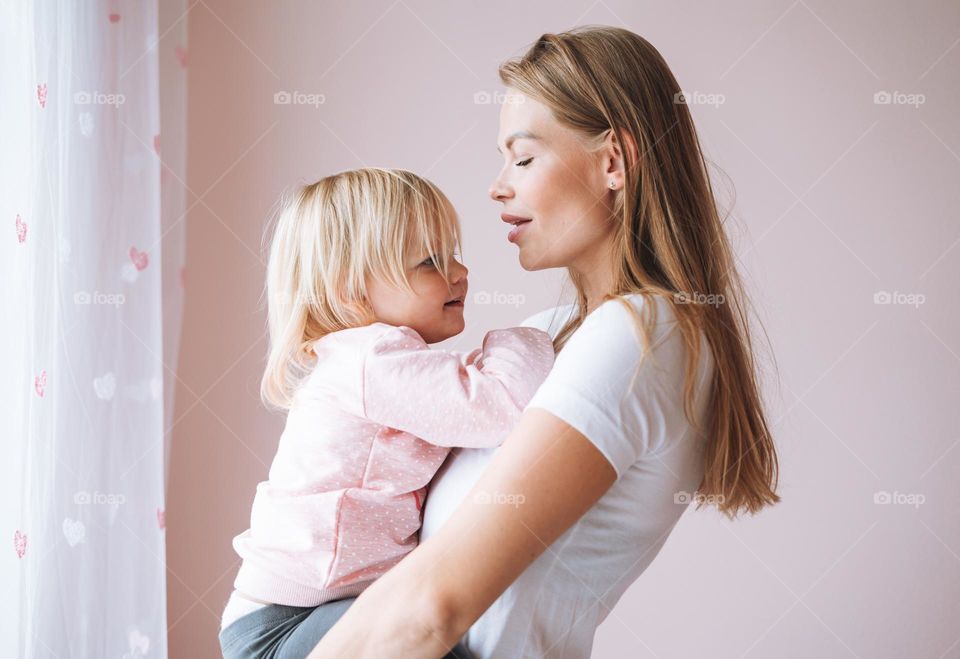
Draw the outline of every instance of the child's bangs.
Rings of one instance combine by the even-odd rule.
[[[438,269],[449,283],[451,261],[459,252],[461,241],[459,222],[454,208],[445,195],[428,182],[422,181],[422,185],[414,192],[409,209],[409,226],[411,230],[408,239],[408,248],[426,258],[431,256],[435,258]]]
[[[356,254],[356,260],[362,270],[378,279],[410,292],[411,286],[407,273],[409,268],[431,257],[435,258],[438,271],[450,283],[451,259],[458,253],[460,242],[460,228],[455,209],[443,193],[430,182],[406,170],[368,168],[358,171],[366,177],[365,186],[357,185],[358,200],[355,205],[363,210],[362,251]]]

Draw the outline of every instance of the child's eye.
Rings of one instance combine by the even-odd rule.
[[[430,256],[421,263],[421,265],[426,265],[432,267],[439,267],[439,259],[435,256]]]
[[[516,166],[521,167],[525,167],[530,164],[530,162],[534,159],[531,157],[524,160],[520,161],[516,163]]]

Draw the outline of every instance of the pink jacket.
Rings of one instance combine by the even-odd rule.
[[[425,489],[452,447],[495,447],[502,442],[553,365],[554,354],[550,336],[532,327],[490,331],[480,348],[467,354],[431,349],[413,329],[378,323],[332,333],[313,343],[318,363],[296,393],[267,481],[258,484],[251,514],[250,528],[234,538],[233,546],[243,560],[233,587],[254,598],[285,605],[310,606],[358,594],[417,545]]]

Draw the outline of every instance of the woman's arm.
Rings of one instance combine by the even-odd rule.
[[[403,657],[413,659],[436,659],[443,656],[494,601],[550,544],[570,527],[609,489],[616,479],[616,471],[600,451],[579,432],[550,413],[535,407],[525,412],[470,493],[436,535],[419,546],[379,580],[369,587],[309,655],[311,659]]]

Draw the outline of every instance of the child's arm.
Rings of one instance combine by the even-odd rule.
[[[385,332],[374,344],[365,359],[363,381],[363,407],[365,416],[375,422],[410,433],[434,445],[478,448],[498,446],[518,421],[524,408],[552,367],[554,356],[552,341],[546,333],[533,328],[516,328],[491,331],[484,337],[482,349],[468,354],[430,349],[419,334],[407,327],[396,327]]]

